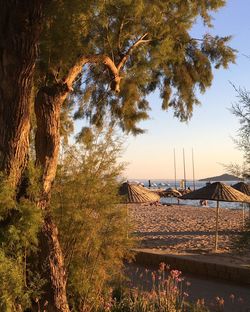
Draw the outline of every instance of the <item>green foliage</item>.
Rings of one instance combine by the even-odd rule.
[[[41,55],[39,63],[39,75],[37,75],[37,81],[38,85],[49,85],[64,76],[69,68],[74,64],[76,58],[80,53],[87,54],[88,52],[88,45],[86,41],[89,35],[89,24],[91,23],[90,4],[93,1],[69,0],[61,0],[57,1],[51,1],[47,8],[46,14],[46,21],[44,27],[44,31],[41,39],[40,48],[40,53]]]
[[[11,184],[8,180],[4,175],[3,173],[0,173],[0,221],[4,220],[7,216],[10,209],[12,209],[15,205],[15,192],[11,186]]]
[[[31,183],[27,194],[30,199],[24,198],[20,198],[17,202],[15,192],[11,186],[11,183],[2,174],[0,181],[0,286],[0,310],[4,312],[13,311],[19,311],[18,309],[25,308],[30,305],[30,299],[34,293],[39,291],[37,282],[34,285],[34,280],[27,264],[27,258],[36,250],[37,242],[37,234],[40,228],[42,219],[41,213],[32,199],[36,199],[36,187]],[[33,183],[35,179],[31,171],[29,175]]]
[[[250,177],[250,92],[244,89],[240,88],[236,89],[238,96],[238,101],[237,103],[233,105],[231,110],[233,114],[237,117],[238,117],[240,124],[241,125],[238,131],[238,139],[236,140],[235,141],[238,147],[243,151],[244,155],[244,162],[243,166],[244,168],[243,177],[248,178]]]
[[[243,151],[244,161],[242,165],[236,164],[231,164],[226,166],[227,169],[234,174],[243,179],[249,180],[250,176],[250,92],[245,89],[239,88],[238,89],[234,86],[233,86],[236,92],[237,92],[238,102],[232,105],[231,112],[239,119],[240,125],[237,138],[235,142],[238,148]],[[249,252],[250,248],[250,219],[248,218],[243,231],[241,232],[239,236],[235,238],[233,247],[239,252]]]
[[[72,146],[64,153],[53,190],[52,203],[59,229],[60,239],[65,257],[65,263],[68,274],[68,297],[73,311],[79,311],[83,306],[89,309],[95,309],[100,303],[101,298],[109,293],[109,288],[115,280],[120,278],[120,272],[124,257],[128,256],[128,252],[131,242],[127,237],[128,225],[126,221],[126,207],[120,206],[120,200],[117,196],[118,190],[118,184],[117,179],[123,167],[117,163],[121,150],[121,142],[114,136],[112,128],[103,132],[99,130],[94,131],[86,128],[82,135],[78,137],[79,146]]]
[[[61,80],[82,54],[86,56],[100,54],[109,56],[113,61],[117,65],[137,40],[145,34],[145,42],[135,47],[129,55],[121,73],[123,77],[120,95],[114,95],[110,90],[113,76],[103,64],[87,64],[74,87],[75,91],[72,98],[76,104],[76,118],[88,118],[92,124],[102,127],[104,119],[108,116],[111,121],[118,121],[123,130],[135,134],[141,133],[142,129],[138,128],[138,122],[148,118],[149,104],[146,97],[155,90],[160,91],[163,109],[172,108],[176,117],[183,121],[187,120],[192,116],[193,106],[199,104],[196,94],[196,89],[203,93],[211,85],[213,77],[212,68],[227,67],[235,58],[235,51],[228,46],[229,37],[212,36],[207,34],[200,38],[191,38],[190,30],[200,16],[205,24],[211,26],[211,13],[226,5],[224,0],[184,0],[147,1],[143,0],[103,1],[62,0],[51,3],[46,14],[47,20],[40,46],[40,58],[37,85],[50,85]]]
[[[4,252],[0,248],[0,286],[1,284],[0,291],[0,310],[6,312],[11,312],[16,311],[15,307],[18,303],[17,298],[23,298],[23,288],[22,286],[23,282],[22,267],[17,263],[11,259],[5,256]]]

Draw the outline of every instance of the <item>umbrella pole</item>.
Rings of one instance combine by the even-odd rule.
[[[218,226],[219,210],[219,201],[217,201],[216,214],[216,222],[215,237],[215,252],[217,252],[218,248]]]
[[[244,204],[242,201],[242,225],[243,229],[245,225],[245,213]]]
[[[129,219],[128,214],[128,205],[126,202],[126,234],[127,240],[129,238],[128,227],[129,220],[127,219]]]

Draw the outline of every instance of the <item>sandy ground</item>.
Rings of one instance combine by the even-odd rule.
[[[215,237],[214,239],[216,208],[176,205],[167,206],[165,205],[140,205],[132,204],[128,206],[128,214],[130,219],[134,226],[134,233],[139,241],[139,247],[166,250],[166,252],[177,252],[206,253],[213,250]],[[232,238],[236,236],[238,231],[242,230],[242,211],[223,208],[220,208],[219,215],[219,248],[220,252],[229,252],[232,244]]]

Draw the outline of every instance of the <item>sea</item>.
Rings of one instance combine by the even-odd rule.
[[[151,189],[160,189],[164,190],[168,188],[184,188],[183,184],[184,182],[183,180],[179,180],[157,179],[150,179],[151,185]],[[204,187],[208,181],[190,180],[186,180],[186,188],[190,188],[192,190],[196,189]],[[224,208],[235,209],[242,209],[242,203],[232,202],[226,202],[220,201],[220,207]],[[201,207],[199,200],[179,200],[179,205],[188,205],[197,206]],[[161,203],[166,204],[178,204],[177,198],[173,197],[167,197],[165,198],[161,198]],[[149,180],[141,179],[129,179],[129,182],[134,182],[139,183],[147,187],[149,186]],[[215,208],[217,204],[216,201],[212,201],[208,200],[207,203],[207,207]],[[240,181],[223,181],[223,183],[232,186]],[[248,205],[244,203],[245,207]],[[214,181],[210,181],[211,183]]]

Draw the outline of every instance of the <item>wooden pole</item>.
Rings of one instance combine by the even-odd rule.
[[[176,161],[175,148],[174,150],[174,170],[175,184],[175,189],[177,189],[176,176]]]
[[[218,248],[218,227],[219,211],[219,201],[217,201],[216,214],[216,222],[215,237],[215,252],[217,252]]]
[[[183,147],[183,163],[184,177],[184,187],[186,191],[186,175],[185,160],[185,152]]]
[[[195,173],[194,164],[194,160],[193,147],[192,150],[192,162],[193,176],[193,188],[195,191]]]
[[[128,209],[128,205],[126,202],[126,234],[127,240],[129,238],[128,227],[129,222]]]
[[[242,226],[244,229],[245,225],[245,213],[244,204],[242,201]]]

